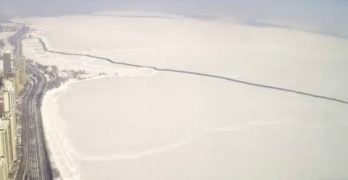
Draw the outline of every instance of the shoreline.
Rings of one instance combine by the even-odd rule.
[[[60,97],[56,95],[63,93],[68,90],[69,86],[73,84],[81,83],[87,81],[99,80],[101,79],[115,77],[113,76],[104,76],[90,77],[90,78],[75,80],[77,79],[69,79],[63,82],[57,87],[46,90],[42,98],[42,104],[41,108],[43,123],[44,131],[46,138],[46,142],[48,145],[48,149],[52,165],[54,170],[59,173],[60,178],[57,179],[71,180],[81,180],[80,174],[78,170],[77,163],[74,163],[78,158],[74,149],[70,142],[65,133],[67,126],[62,119],[60,115],[57,101]]]
[[[57,97],[55,97],[56,94],[67,89],[68,83],[63,83],[60,87],[52,89],[47,91],[44,96],[42,102],[42,106],[41,108],[43,120],[43,124],[45,131],[48,148],[50,153],[51,163],[55,169],[57,169],[59,173],[60,179],[72,179],[76,180],[80,179],[77,171],[74,166],[75,164],[72,156],[73,154],[70,150],[71,148],[69,144],[66,140],[68,140],[65,135],[64,131],[66,131],[60,127],[63,127],[61,119],[57,110],[58,105],[57,104]]]

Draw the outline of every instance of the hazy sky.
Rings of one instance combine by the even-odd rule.
[[[157,11],[199,17],[222,17],[251,19],[256,21],[260,21],[290,26],[311,31],[315,31],[348,37],[348,1],[344,0],[34,0],[0,0],[0,7],[2,7],[2,14],[8,14],[16,16],[51,16],[73,14],[85,14],[97,11],[110,10],[125,10],[148,11]]]

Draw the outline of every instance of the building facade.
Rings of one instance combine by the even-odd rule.
[[[14,69],[15,87],[17,95],[20,91],[22,91],[26,83],[26,67],[25,65],[26,61],[25,57],[21,56],[20,56],[15,60],[14,65]]]
[[[0,179],[3,180],[8,180],[8,176],[9,172],[7,168],[7,165],[4,158],[0,158]]]
[[[1,180],[3,179],[7,179],[10,172],[10,170],[13,164],[12,153],[12,148],[9,144],[11,140],[10,133],[10,129],[8,121],[5,121],[1,119],[0,122],[0,174]]]
[[[0,177],[4,179],[8,178],[10,172],[17,158],[17,154],[16,150],[17,144],[17,131],[16,108],[16,94],[13,81],[7,79],[3,79],[0,91],[0,116],[1,114],[0,123]]]
[[[17,126],[16,117],[16,94],[13,81],[8,80],[4,80],[3,83],[3,112],[2,116],[3,120],[8,121],[10,126],[10,144],[12,147],[12,155],[11,155],[13,160],[17,159],[17,154],[16,150],[17,142],[17,135],[16,130]]]
[[[4,53],[3,56],[3,72],[4,78],[7,78],[11,76],[12,69],[12,65],[11,54],[9,53]]]

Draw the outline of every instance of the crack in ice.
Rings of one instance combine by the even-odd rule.
[[[193,136],[177,142],[164,146],[146,150],[144,151],[139,152],[130,154],[118,154],[106,156],[97,156],[83,155],[79,153],[75,152],[75,155],[78,159],[86,161],[106,161],[127,160],[131,160],[143,158],[150,156],[152,156],[168,152],[186,145],[191,144],[198,140],[199,139],[203,138],[212,134],[221,133],[226,133],[237,132],[245,130],[256,126],[260,127],[274,125],[282,123],[278,121],[270,121],[266,122],[258,121],[252,121],[242,126],[236,127],[230,126],[232,127],[222,127],[210,130],[208,130],[205,132],[198,134],[200,135]]]

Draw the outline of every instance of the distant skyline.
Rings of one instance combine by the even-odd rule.
[[[263,22],[293,27],[297,29],[319,32],[332,35],[348,37],[348,2],[341,0],[310,0],[306,1],[294,0],[209,0],[144,0],[146,1],[133,0],[74,0],[0,0],[0,5],[2,8],[0,15],[21,16],[51,16],[81,14],[89,14],[95,12],[109,10],[154,11],[203,18],[207,17],[230,18],[239,18],[247,20]]]

